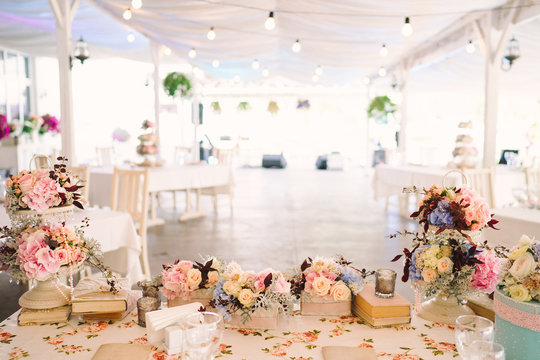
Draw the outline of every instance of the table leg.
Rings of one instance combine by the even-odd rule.
[[[191,209],[191,198],[190,200],[191,193],[190,189],[186,189],[186,212],[179,217],[179,221],[185,221],[190,219],[202,217],[206,216],[206,213],[201,210],[201,205],[200,201],[201,195],[201,189],[196,189],[196,208],[193,212]]]
[[[156,206],[157,208],[156,197],[158,196],[158,192],[154,193],[150,192],[149,194],[150,202],[150,217],[149,217],[147,226],[149,227],[159,225],[163,225],[165,222],[165,220],[157,217],[157,213]]]

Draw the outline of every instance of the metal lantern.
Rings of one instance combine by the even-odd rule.
[[[514,61],[518,59],[520,56],[519,42],[513,37],[512,38],[509,42],[506,50],[506,54],[504,55],[502,59],[501,68],[506,71],[510,70],[512,66]]]
[[[87,42],[83,40],[82,35],[81,38],[77,42],[74,49],[73,56],[76,58],[83,64],[85,60],[89,58],[90,54],[89,49],[88,51],[88,46]]]

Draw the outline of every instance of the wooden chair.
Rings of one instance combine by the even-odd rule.
[[[468,180],[469,186],[480,194],[488,203],[491,208],[495,208],[494,181],[494,172],[493,168],[482,168],[478,169],[465,169],[464,172]]]
[[[540,190],[540,167],[527,167],[526,169],[525,167],[526,183],[528,191],[533,190]]]
[[[229,165],[229,181],[227,184],[223,185],[206,188],[201,189],[201,195],[205,195],[212,196],[213,202],[214,211],[218,213],[218,195],[227,195],[229,198],[229,206],[232,215],[233,209],[234,187],[234,180],[232,164],[233,158],[234,152],[233,154],[234,149],[217,149],[218,164],[225,165]]]
[[[115,168],[112,181],[111,210],[115,210],[127,212],[130,214],[135,223],[141,244],[141,252],[140,259],[145,279],[150,279],[151,275],[148,257],[147,242],[147,222],[149,202],[148,183],[149,170],[128,170]]]
[[[74,176],[78,178],[81,183],[82,181],[83,188],[79,190],[81,190],[81,194],[84,200],[84,204],[88,205],[89,204],[89,200],[90,172],[90,167],[88,166],[84,166],[82,167],[70,167],[70,169],[69,169]]]

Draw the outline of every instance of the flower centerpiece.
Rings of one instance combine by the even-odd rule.
[[[333,258],[322,258],[318,257],[314,259],[309,258],[305,260],[299,268],[295,269],[294,273],[291,278],[292,287],[292,291],[295,296],[301,300],[301,311],[303,315],[351,315],[352,296],[357,294],[363,289],[363,278],[360,271],[353,268],[350,263],[340,256]]]
[[[38,131],[39,135],[43,135],[47,133],[59,133],[61,132],[60,127],[60,121],[54,116],[52,116],[48,114],[42,116],[43,121]]]
[[[540,341],[540,242],[530,238],[526,235],[522,235],[518,245],[512,248],[504,265],[501,275],[502,279],[495,293],[493,306],[495,313],[495,340],[504,346],[507,358],[512,359],[532,359],[538,356],[538,345]]]
[[[145,158],[143,162],[138,165],[142,166],[155,166],[158,162],[155,156],[158,155],[159,151],[157,143],[158,141],[157,135],[155,133],[155,124],[149,120],[145,120],[142,124],[141,128],[146,132],[138,137],[139,144],[136,148],[137,153]]]
[[[236,262],[231,262],[226,267],[215,289],[213,298],[210,304],[217,309],[231,324],[244,327],[261,328],[275,328],[277,324],[277,317],[279,313],[288,313],[292,310],[294,298],[291,294],[291,284],[287,282],[281,272],[271,269],[266,269],[257,273],[252,271],[244,271]]]
[[[494,226],[497,222],[492,216],[488,204],[474,191],[466,187],[452,188],[433,186],[424,192],[424,197],[420,202],[418,211],[414,212],[411,217],[417,219],[424,229],[423,233],[399,232],[391,236],[403,235],[413,237],[412,249],[404,249],[404,254],[396,256],[392,261],[396,261],[404,255],[404,272],[401,280],[405,282],[411,279],[419,296],[429,297],[435,295],[435,298],[422,302],[417,296],[417,312],[424,319],[453,325],[457,316],[474,312],[466,304],[466,296],[472,292],[492,293],[499,280],[501,249],[491,249],[486,242],[479,244],[473,239],[481,229]]]
[[[296,108],[300,110],[309,110],[311,106],[309,100],[307,99],[298,99]]]
[[[11,127],[9,123],[8,124],[6,115],[2,114],[0,114],[0,140],[5,139],[10,137],[11,131]]]
[[[219,280],[222,269],[221,261],[215,258],[210,258],[203,262],[180,261],[176,260],[173,264],[163,265],[163,271],[161,277],[162,292],[167,299],[169,307],[182,305],[193,302],[201,302],[204,306],[208,306],[210,301],[213,297],[214,289]]]

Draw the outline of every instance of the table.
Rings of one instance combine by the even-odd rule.
[[[501,230],[486,229],[486,234],[485,235],[489,242],[494,245],[503,245],[510,248],[518,244],[518,242],[522,234],[539,239],[540,237],[540,210],[517,207],[509,207],[495,210],[495,219],[500,222],[495,226]]]
[[[105,209],[90,208],[83,210],[75,209],[72,216],[65,222],[70,226],[80,226],[84,218],[90,218],[89,227],[84,230],[86,236],[96,239],[101,245],[102,250],[104,253],[104,261],[106,265],[110,266],[112,270],[128,277],[132,284],[142,279],[142,270],[139,259],[140,251],[140,242],[130,215],[127,213],[116,211],[112,211]],[[9,218],[3,206],[0,210],[0,226],[10,225]]]
[[[180,220],[186,220],[192,218],[204,216],[206,214],[200,210],[200,189],[203,188],[225,185],[229,183],[231,174],[230,167],[226,165],[212,165],[198,164],[194,165],[175,166],[169,165],[149,168],[149,175],[148,184],[151,202],[151,213],[148,225],[164,224],[164,221],[156,217],[154,195],[161,191],[167,191],[186,190],[186,211],[180,218]],[[111,187],[114,168],[110,167],[91,168],[89,201],[91,205],[106,206],[110,206],[111,196]],[[190,191],[195,190],[197,197],[196,209],[192,211],[190,200]]]
[[[354,317],[328,317],[295,315],[291,318],[280,320],[280,327],[274,330],[226,329],[218,357],[222,359],[242,359],[251,360],[272,359],[323,360],[321,347],[330,345],[374,348],[379,359],[405,360],[436,359],[454,359],[457,354],[454,344],[453,328],[446,325],[430,323],[413,315],[411,324],[379,329],[372,329]],[[8,359],[20,359],[26,355],[33,359],[55,359],[59,358],[80,359],[91,359],[94,353],[101,344],[114,342],[119,343],[147,343],[145,329],[137,325],[137,314],[133,313],[122,321],[82,322],[79,317],[73,317],[67,325],[52,325],[17,327],[15,313],[0,324],[0,357]],[[167,360],[180,359],[180,356],[168,356],[160,346],[151,355],[152,360]]]

